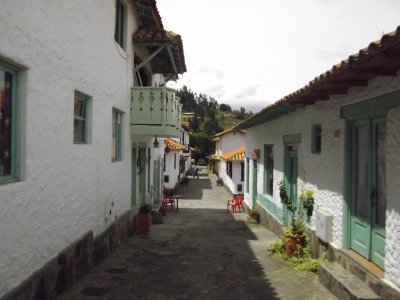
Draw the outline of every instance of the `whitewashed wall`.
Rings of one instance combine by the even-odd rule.
[[[220,148],[220,154],[223,154],[228,152],[239,148],[244,146],[246,141],[245,136],[245,134],[241,132],[236,132],[236,133],[232,131],[220,136],[219,146]]]
[[[164,182],[165,187],[170,188],[174,188],[177,183],[178,183],[179,167],[179,151],[175,151],[171,150],[168,154],[167,152],[165,156],[166,162],[166,166],[164,175],[168,175],[169,177],[169,182]],[[174,167],[174,155],[176,158],[176,164]]]
[[[281,206],[279,195],[279,183],[283,177],[283,156],[284,152],[283,135],[301,134],[301,141],[298,156],[298,191],[310,187],[315,191],[316,208],[324,208],[332,213],[334,217],[333,230],[333,242],[336,247],[343,247],[344,229],[343,211],[344,199],[343,201],[344,185],[345,121],[340,118],[340,108],[345,105],[365,100],[392,92],[400,89],[400,77],[380,78],[370,81],[368,87],[361,87],[351,88],[348,94],[341,96],[334,96],[328,101],[318,103],[258,126],[246,130],[246,154],[250,159],[250,168],[249,193],[245,193],[245,200],[249,205],[251,201],[252,181],[252,167],[251,150],[256,149],[261,149],[261,156],[258,167],[258,193],[263,194],[263,144],[274,144],[274,182],[273,201],[277,206]],[[398,242],[400,235],[400,203],[397,196],[400,192],[397,180],[400,169],[400,139],[399,130],[400,108],[389,112],[387,122],[387,139],[388,143],[387,154],[387,218],[386,225],[387,239],[385,263],[385,276],[400,288],[400,247]],[[322,124],[322,154],[311,154],[311,128],[312,124]]]
[[[21,182],[0,185],[0,296],[18,284],[68,245],[90,230],[97,234],[103,231],[109,223],[130,208],[131,184],[131,151],[129,130],[130,98],[130,89],[132,82],[133,51],[130,38],[137,27],[131,8],[128,13],[127,51],[122,50],[114,40],[115,12],[115,1],[103,0],[80,0],[58,1],[33,0],[29,1],[2,1],[0,12],[0,59],[22,66],[20,92],[21,114],[21,168],[22,178]],[[92,96],[91,129],[91,144],[79,145],[73,143],[73,100],[75,89]],[[111,162],[111,150],[112,110],[113,106],[123,112],[123,161]],[[112,216],[106,220],[104,211],[114,202]]]
[[[228,187],[232,194],[243,194],[244,190],[244,183],[241,179],[241,169],[240,162],[233,162],[232,165],[232,179],[226,172],[226,167],[227,161],[223,160],[221,160],[219,165],[221,166],[219,177],[223,179],[224,184]],[[242,191],[238,191],[237,186],[238,184],[242,184]]]

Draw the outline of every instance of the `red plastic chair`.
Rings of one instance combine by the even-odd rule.
[[[176,210],[176,207],[175,202],[173,198],[173,195],[172,190],[164,187],[163,194],[163,204],[167,209],[169,205],[170,206],[170,210],[172,211]]]
[[[244,195],[238,195],[233,198],[234,199],[228,200],[227,205],[227,211],[229,211],[229,206],[231,206],[231,209],[234,214],[237,210],[238,209],[240,213],[243,209],[244,212],[243,205]]]

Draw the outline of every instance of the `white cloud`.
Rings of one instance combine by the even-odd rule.
[[[382,32],[394,31],[399,24],[400,1],[388,0],[312,0],[304,1],[292,0],[278,1],[250,0],[246,2],[235,0],[208,0],[198,1],[176,0],[158,0],[157,3],[165,28],[181,34],[183,42],[188,72],[177,82],[178,86],[185,85],[197,93],[206,93],[221,103],[246,107],[252,103],[270,103],[278,100],[302,87],[315,77],[329,70],[332,66],[368,45],[372,41],[380,38]]]

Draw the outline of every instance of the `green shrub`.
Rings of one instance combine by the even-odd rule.
[[[305,246],[298,246],[297,250],[293,254],[291,257],[287,256],[285,248],[285,243],[283,238],[278,240],[274,243],[269,246],[267,250],[275,256],[280,258],[284,260],[296,270],[301,271],[306,271],[317,272],[322,262],[327,260],[323,258],[313,258],[310,245],[307,242]]]

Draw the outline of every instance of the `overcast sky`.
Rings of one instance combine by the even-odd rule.
[[[226,103],[237,109],[243,106],[246,110],[255,112],[304,86],[315,77],[328,70],[334,65],[381,37],[383,33],[393,32],[400,23],[400,0],[229,0],[157,0],[157,5],[165,28],[181,35],[183,42],[187,71],[177,82],[168,85],[175,88],[185,85],[195,93],[204,93],[216,99],[220,103]]]

